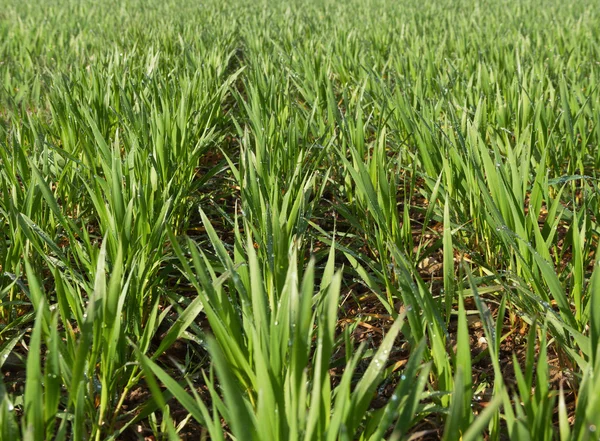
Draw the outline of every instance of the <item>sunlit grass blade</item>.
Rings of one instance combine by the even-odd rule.
[[[44,391],[43,382],[43,377],[41,367],[42,363],[41,352],[43,313],[43,300],[41,300],[40,308],[35,321],[29,345],[30,352],[27,358],[27,371],[26,388],[24,398],[24,417],[23,421],[25,437],[33,441],[41,441],[45,439],[44,408],[44,402],[39,395]]]

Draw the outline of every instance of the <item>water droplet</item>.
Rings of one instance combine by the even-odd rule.
[[[401,379],[403,382],[406,378],[406,377],[403,373],[403,375],[401,375]]]

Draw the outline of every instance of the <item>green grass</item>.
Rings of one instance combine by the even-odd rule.
[[[594,440],[600,432],[600,180],[600,10],[584,1],[443,1],[389,0],[233,2],[44,0],[40,3],[7,0],[0,11],[0,370],[0,440],[133,440],[142,439],[285,440]]]

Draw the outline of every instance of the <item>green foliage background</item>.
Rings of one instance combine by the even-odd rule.
[[[447,439],[588,440],[600,429],[600,268],[598,264],[600,137],[600,7],[586,1],[415,1],[178,1],[6,0],[0,10],[0,368],[0,440],[166,439],[313,440]],[[378,330],[364,340],[357,331],[366,324]],[[140,390],[148,392],[147,399],[132,399]]]

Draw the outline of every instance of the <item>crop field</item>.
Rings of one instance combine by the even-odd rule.
[[[382,440],[600,440],[600,6],[596,1],[518,0],[228,0],[3,0],[0,15],[0,441],[93,440],[377,441]]]

